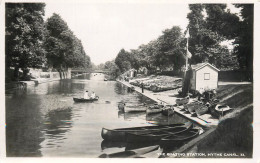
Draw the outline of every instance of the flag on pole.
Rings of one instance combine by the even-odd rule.
[[[189,27],[186,33],[185,38],[189,38],[190,36],[189,31]]]
[[[192,57],[192,55],[187,48],[187,57],[190,58]]]

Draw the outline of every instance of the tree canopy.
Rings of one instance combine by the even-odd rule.
[[[154,71],[159,67],[161,69],[165,69],[169,67],[176,69],[180,69],[184,63],[185,43],[180,27],[174,25],[171,29],[167,29],[163,31],[161,36],[160,36],[155,40],[149,42],[148,44],[139,46],[138,49],[131,49],[130,52],[121,49],[117,56],[115,60],[116,64],[122,73],[132,68],[138,69],[143,66],[147,67],[149,70]]]
[[[235,40],[234,43],[235,47],[234,51],[235,53],[238,57],[239,64],[241,69],[249,71],[248,72],[248,77],[252,82],[253,78],[253,30],[254,10],[254,5],[252,4],[235,4],[236,7],[241,8],[241,12],[240,16],[242,17],[242,21],[241,19],[238,26],[239,27],[238,36]]]
[[[46,61],[45,54],[45,50],[43,47],[43,43],[45,39],[45,30],[43,17],[45,12],[44,13],[45,3],[6,3],[6,51],[5,55],[6,55],[6,68],[15,67],[15,72],[14,76],[18,78],[18,73],[19,69],[25,70],[30,67],[37,68],[42,66]]]
[[[53,14],[50,18],[48,18],[46,22],[47,36],[45,44],[45,46],[47,53],[48,64],[56,68],[60,69],[70,67],[82,67],[87,68],[90,64],[90,60],[89,56],[87,56],[85,52],[81,42],[73,33],[69,28],[66,22],[57,14]]]
[[[220,44],[224,41],[228,41],[237,37],[237,28],[239,21],[239,19],[237,15],[230,13],[230,11],[225,9],[227,8],[226,4],[189,4],[190,11],[187,16],[189,23],[188,27],[190,31],[189,50],[192,54],[191,63],[195,64],[198,63],[207,61],[213,64],[219,68],[223,68],[227,66],[234,68],[236,67],[236,59],[233,54],[230,54],[228,47]],[[227,61],[231,61],[228,64]]]

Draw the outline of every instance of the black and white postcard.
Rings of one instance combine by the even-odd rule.
[[[112,158],[122,158],[129,160],[133,158],[137,161],[149,159],[176,161],[186,161],[190,159],[195,161],[221,161],[225,159],[242,162],[257,162],[259,157],[257,154],[259,130],[259,120],[257,116],[257,83],[258,77],[257,53],[258,45],[256,36],[259,28],[258,15],[259,3],[255,1],[216,1],[216,3],[199,1],[159,1],[111,0],[107,1],[59,0],[57,1],[1,1],[1,50],[2,78],[1,87],[2,91],[1,102],[1,159],[6,162],[19,161],[42,161],[46,159],[52,162],[59,158],[67,162],[72,158],[85,162],[88,158],[96,158],[100,161],[113,161]]]

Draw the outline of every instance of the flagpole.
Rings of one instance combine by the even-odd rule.
[[[186,79],[187,77],[188,63],[188,52],[189,54],[188,49],[188,45],[189,31],[189,27],[185,36],[187,38],[187,42],[186,46],[187,44],[186,51],[186,63],[185,67],[186,67],[184,72],[183,85],[182,92],[186,94],[186,91],[185,93],[186,90],[185,89],[186,85],[185,87],[186,82],[184,82],[188,79]]]
[[[188,43],[189,37],[187,37],[187,45],[186,49],[187,47],[186,56],[186,72],[188,70],[188,66],[187,68],[188,62]],[[189,32],[189,31],[188,30],[188,32]]]

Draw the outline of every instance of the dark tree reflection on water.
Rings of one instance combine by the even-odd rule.
[[[187,120],[176,115],[166,118],[160,114],[156,115],[147,116],[145,112],[127,113],[118,110],[118,103],[124,101],[130,105],[143,105],[143,103],[150,104],[154,103],[153,101],[136,92],[128,92],[127,87],[114,81],[103,81],[104,75],[99,75],[88,74],[76,79],[58,81],[40,84],[36,86],[30,86],[25,90],[14,90],[6,91],[6,148],[7,156],[16,157],[23,157],[27,156],[34,157],[38,156],[69,157],[97,157],[103,152],[111,152],[118,148],[122,148],[122,143],[111,144],[110,142],[102,142],[101,133],[102,127],[115,128],[129,127],[147,125],[153,125],[149,122],[153,120],[157,124],[177,123],[187,121]],[[81,97],[84,90],[94,90],[96,94],[100,97],[99,100],[92,103],[73,103],[73,97]]]

